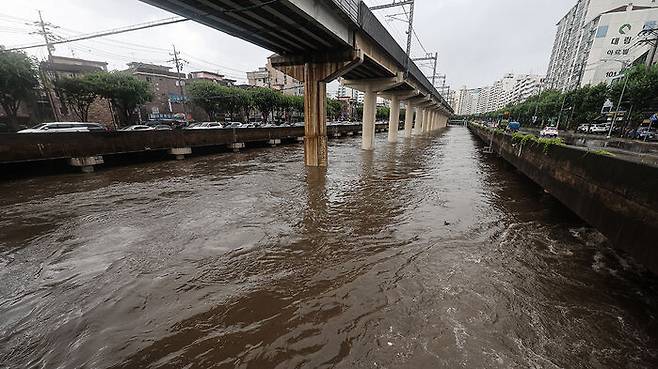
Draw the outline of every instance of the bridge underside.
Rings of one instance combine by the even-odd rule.
[[[378,95],[391,100],[392,105],[398,105],[405,100],[407,110],[416,109],[416,129],[418,133],[430,131],[444,125],[453,111],[441,96],[380,23],[364,3],[357,0],[343,0],[339,3],[335,0],[246,0],[238,2],[233,0],[141,0],[183,16],[270,50],[278,54],[271,58],[272,66],[304,83],[305,93],[305,124],[306,128],[305,145],[306,150],[305,161],[308,166],[327,166],[326,99],[326,83],[339,78],[343,84],[365,93],[363,124],[363,148],[369,150],[373,148],[376,99]],[[397,109],[393,108],[391,118],[391,127],[397,122]],[[407,114],[405,125],[410,125],[414,115]],[[411,128],[405,127],[408,136]],[[394,142],[394,137],[390,136],[389,141]]]

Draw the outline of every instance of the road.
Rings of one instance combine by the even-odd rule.
[[[464,127],[454,127],[441,134],[387,145],[385,135],[378,135],[376,152],[361,152],[358,137],[330,142],[330,166],[326,171],[303,168],[303,149],[299,145],[112,168],[87,176],[70,174],[0,182],[0,332],[0,367],[119,368],[432,368],[479,367],[654,368],[658,366],[658,280],[630,259],[611,250],[600,235],[500,159],[482,152],[482,145]]]

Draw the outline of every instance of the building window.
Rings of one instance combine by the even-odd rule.
[[[607,25],[603,26],[600,26],[597,31],[596,36],[596,38],[602,38],[606,37],[609,29],[609,26]]]

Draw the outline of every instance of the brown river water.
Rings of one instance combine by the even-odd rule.
[[[658,368],[658,279],[624,255],[611,250],[601,236],[499,158],[482,153],[482,146],[465,128],[456,127],[430,137],[416,138],[389,145],[378,135],[376,152],[361,152],[359,137],[330,142],[330,167],[324,172],[303,167],[303,146],[297,145],[110,168],[89,175],[65,174],[0,182],[0,368],[605,368]]]

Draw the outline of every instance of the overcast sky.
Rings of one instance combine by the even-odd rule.
[[[555,25],[576,0],[416,0],[415,28],[420,42],[414,38],[413,56],[421,56],[425,52],[439,52],[439,72],[447,75],[447,83],[455,88],[462,86],[477,87],[490,84],[507,72],[545,74],[556,30]],[[202,69],[216,71],[243,82],[246,78],[245,72],[263,65],[271,52],[193,22],[186,22],[121,35],[57,46],[56,55],[70,56],[110,62],[110,69],[124,69],[127,62],[140,61],[164,64],[170,59],[169,51],[174,43],[189,62],[186,71]],[[171,14],[136,0],[21,0],[17,1],[4,1],[0,11],[0,45],[13,46],[40,42],[38,35],[29,35],[30,27],[24,22],[38,19],[37,10],[41,10],[45,20],[61,27],[55,31],[64,38],[79,33],[88,33],[171,17]],[[405,42],[405,24],[385,16],[401,12],[393,9],[376,12],[383,23],[400,43]],[[43,48],[29,51],[36,56],[43,59],[47,51]],[[366,0],[369,5],[386,3],[391,0]]]

